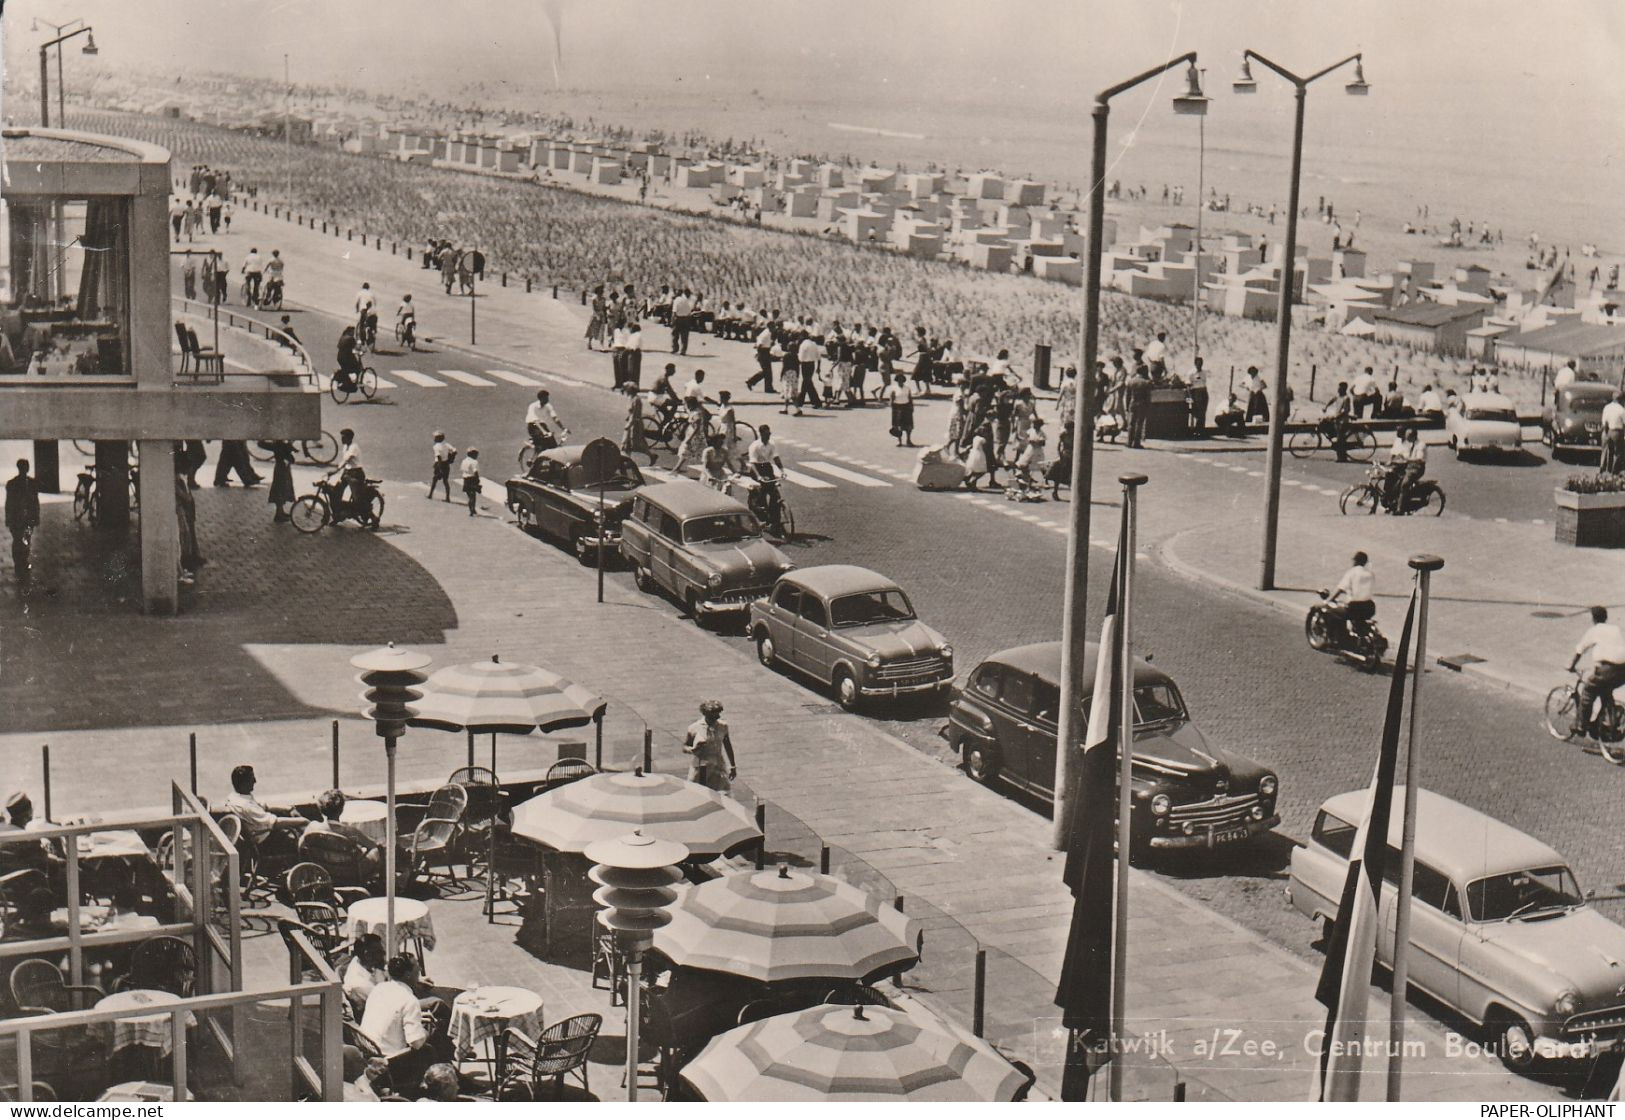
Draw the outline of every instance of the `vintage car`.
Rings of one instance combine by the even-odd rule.
[[[637,584],[644,591],[664,590],[688,610],[697,623],[715,615],[745,612],[752,602],[767,595],[778,578],[795,565],[765,538],[760,524],[742,503],[698,482],[675,478],[671,481],[641,487],[632,497],[632,509],[621,525],[621,554],[634,571]]]
[[[1555,453],[1576,448],[1601,446],[1601,412],[1617,391],[1614,386],[1595,382],[1576,381],[1554,391],[1542,415],[1541,432],[1543,443]]]
[[[536,531],[570,544],[579,557],[589,556],[602,540],[602,547],[613,551],[619,548],[620,526],[631,509],[632,493],[646,483],[632,459],[622,456],[616,476],[603,485],[587,482],[581,460],[583,446],[554,447],[536,456],[527,475],[510,478],[506,484],[506,507],[514,513],[520,527],[527,532]],[[598,530],[602,495],[602,533]]]
[[[1562,857],[1550,847],[1508,825],[1443,796],[1422,789],[1417,804],[1409,964],[1409,983],[1485,1028],[1500,1059],[1511,1069],[1526,1070],[1543,1058],[1586,1057],[1617,1047],[1625,1030],[1625,929],[1590,907]],[[1329,931],[1337,915],[1349,857],[1369,794],[1363,789],[1336,795],[1322,803],[1307,844],[1294,850],[1286,891],[1290,904]],[[1381,891],[1377,959],[1384,967],[1392,965],[1397,887],[1387,886]],[[1397,884],[1403,798],[1397,792],[1388,837],[1387,883]]]
[[[1521,449],[1521,427],[1513,402],[1503,394],[1479,391],[1455,399],[1447,410],[1445,421],[1447,443],[1459,459],[1478,452],[1515,453]]]
[[[906,594],[891,580],[865,568],[849,565],[823,565],[793,571],[779,579],[769,597],[751,605],[749,631],[763,666],[786,665],[832,687],[841,706],[852,711],[865,699],[928,693],[946,693],[954,677],[952,649],[941,635],[919,621]]]
[[[1132,778],[1132,840],[1135,851],[1218,847],[1257,836],[1279,823],[1276,807],[1279,790],[1277,775],[1251,759],[1213,747],[1191,721],[1175,681],[1146,662],[1137,660],[1134,684],[1136,723]],[[972,672],[951,703],[949,723],[940,731],[960,757],[965,773],[986,784],[1001,780],[1047,800],[1053,797],[1061,653],[1058,641],[1016,647],[990,656]],[[1081,672],[1083,680],[1094,680],[1098,646],[1088,642]],[[1085,725],[1089,700],[1086,696],[1080,728]]]

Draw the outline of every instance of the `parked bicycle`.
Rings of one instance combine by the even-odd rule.
[[[1312,429],[1293,432],[1287,440],[1287,449],[1294,458],[1306,458],[1323,451],[1335,452],[1335,438],[1324,426],[1318,425]],[[1369,429],[1352,427],[1346,432],[1343,442],[1344,455],[1351,461],[1364,463],[1369,461],[1377,450],[1377,438]]]
[[[73,511],[76,521],[86,521],[93,526],[99,521],[99,507],[95,470],[86,469],[79,472],[73,498]],[[139,468],[130,468],[128,482],[130,494],[129,503],[131,510],[139,510]]]
[[[1372,514],[1385,507],[1384,497],[1390,468],[1378,466],[1371,469],[1366,480],[1349,486],[1339,498],[1340,513],[1362,512]],[[1417,513],[1441,516],[1445,506],[1445,495],[1438,483],[1430,479],[1421,479],[1411,487],[1400,512],[1406,514]]]
[[[352,396],[358,394],[370,401],[376,394],[378,386],[377,374],[372,367],[368,366],[354,374],[346,376],[342,371],[335,371],[330,378],[330,393],[337,404],[345,404]]]
[[[291,441],[296,450],[302,455],[305,462],[322,466],[331,465],[337,458],[340,448],[339,442],[332,433],[323,430],[320,437],[312,439]],[[264,463],[272,462],[274,456],[273,452],[262,447],[256,442],[249,447],[254,460]]]
[[[1552,737],[1563,742],[1573,742],[1582,739],[1595,743],[1602,756],[1615,765],[1625,765],[1625,715],[1612,695],[1604,694],[1599,697],[1595,714],[1586,722],[1587,732],[1586,736],[1577,736],[1573,729],[1579,701],[1580,672],[1576,670],[1572,681],[1555,687],[1548,693],[1545,703],[1545,726]]]
[[[327,525],[351,519],[361,526],[375,530],[379,528],[385,503],[378,489],[379,480],[367,479],[360,485],[358,497],[340,499],[343,482],[335,477],[316,481],[316,493],[300,497],[294,504],[291,511],[291,519],[295,528],[302,533],[315,533]]]

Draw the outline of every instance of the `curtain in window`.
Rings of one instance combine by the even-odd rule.
[[[77,301],[77,317],[82,320],[110,321],[121,330],[127,322],[128,292],[127,233],[124,222],[125,201],[121,199],[92,199],[87,202],[85,226],[80,245],[84,254]]]

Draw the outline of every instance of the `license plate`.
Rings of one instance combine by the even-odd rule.
[[[1211,837],[1211,843],[1218,844],[1245,839],[1248,835],[1248,830],[1244,827],[1232,827],[1234,828],[1219,829],[1212,832]]]

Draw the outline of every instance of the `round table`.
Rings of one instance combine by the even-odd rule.
[[[482,986],[462,992],[452,1004],[449,1033],[459,1055],[472,1052],[479,1043],[485,1043],[490,1051],[495,1085],[499,1093],[505,1077],[506,1051],[503,1036],[508,1027],[516,1028],[534,1040],[540,1035],[544,1026],[541,995],[529,990],[513,986]]]
[[[383,802],[367,800],[347,800],[341,814],[340,822],[354,826],[376,843],[381,844],[386,840],[386,826],[387,804]]]
[[[105,1090],[97,1100],[107,1102],[150,1103],[173,1101],[173,1085],[146,1081],[133,1081],[115,1085]],[[193,1100],[192,1094],[188,1090],[186,1100]]]
[[[133,989],[106,996],[95,1004],[96,1011],[125,1011],[149,1007],[157,1009],[152,1014],[132,1016],[114,1021],[111,1050],[115,1052],[132,1046],[156,1049],[165,1056],[172,1051],[171,1015],[163,1008],[179,1002],[179,997],[169,992],[155,989]],[[189,1028],[195,1024],[195,1017],[187,1011],[185,1025]]]
[[[128,830],[115,830],[80,835],[77,839],[78,854],[83,858],[108,858],[151,857],[151,852],[138,833]]]
[[[409,942],[415,945],[421,964],[425,952],[434,949],[436,942],[433,926],[426,903],[416,899],[397,897],[395,901],[395,929],[398,942]],[[388,900],[384,897],[373,897],[352,903],[347,914],[346,937],[351,940],[369,932],[386,938]]]

